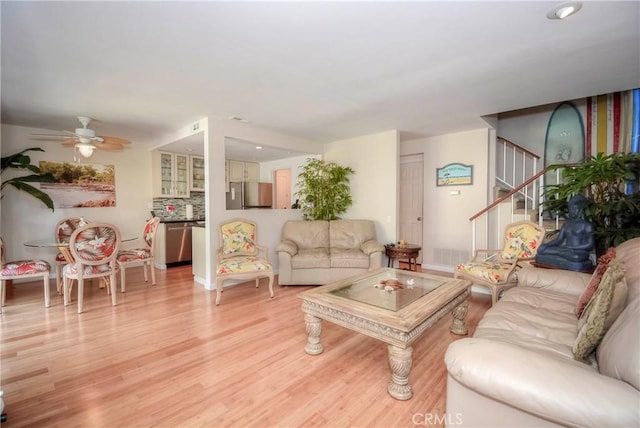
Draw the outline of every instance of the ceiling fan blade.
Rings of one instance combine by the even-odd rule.
[[[62,145],[69,146],[70,146],[74,145],[78,143],[78,141],[79,140],[71,138],[73,139],[68,139],[62,142]]]
[[[66,135],[48,134],[30,134],[30,138],[38,140],[65,139],[69,138],[70,137]]]
[[[130,141],[126,139],[118,137],[110,136],[100,136],[104,141],[104,143],[120,144],[121,145],[126,144],[130,144]]]
[[[96,148],[111,151],[119,151],[123,150],[124,146],[120,144],[116,144],[108,142],[102,142],[104,143],[95,144]]]

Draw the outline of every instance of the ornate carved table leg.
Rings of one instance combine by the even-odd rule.
[[[310,355],[317,355],[323,352],[323,346],[320,342],[320,336],[322,325],[322,320],[315,316],[307,313],[305,316],[306,331],[308,335],[307,342],[305,348],[305,352]]]
[[[392,345],[388,345],[388,355],[389,365],[392,372],[392,376],[387,388],[390,395],[399,400],[409,400],[412,396],[412,387],[409,385],[408,380],[409,375],[412,365],[412,346],[404,349]]]
[[[452,310],[453,317],[453,321],[450,330],[453,333],[459,335],[464,335],[468,334],[468,330],[465,324],[465,318],[467,314],[468,310],[468,303],[464,302]]]

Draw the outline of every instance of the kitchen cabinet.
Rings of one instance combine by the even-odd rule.
[[[168,197],[185,198],[189,197],[189,156],[187,155],[166,152],[154,151],[152,164],[153,168],[153,193],[154,197]]]
[[[260,174],[260,170],[259,163],[251,162],[245,162],[232,160],[228,160],[228,173],[229,177],[228,182],[238,182],[242,181],[251,182],[259,182]]]
[[[205,185],[205,172],[204,157],[196,156],[190,156],[190,191],[204,191]]]

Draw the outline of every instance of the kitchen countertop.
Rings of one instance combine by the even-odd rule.
[[[170,218],[172,219],[165,219],[161,218],[159,223],[173,223],[192,222],[203,222],[206,220],[204,219],[198,219],[196,218],[187,220],[186,218],[180,219]],[[205,224],[201,225],[204,226],[204,225]]]

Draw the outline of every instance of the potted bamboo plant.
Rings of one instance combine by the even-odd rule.
[[[563,169],[561,184],[545,186],[544,210],[553,215],[565,216],[568,211],[568,201],[573,195],[581,194],[588,199],[583,213],[585,218],[593,224],[596,243],[596,255],[601,256],[610,246],[616,246],[629,239],[640,236],[640,192],[638,188],[638,182],[640,175],[640,155],[636,153],[617,153],[608,156],[600,153],[582,164],[570,165],[551,165],[550,170]]]
[[[9,168],[29,171],[33,174],[22,176],[18,176],[4,180],[1,185],[0,191],[4,190],[5,186],[11,186],[21,191],[25,192],[39,200],[48,208],[54,211],[54,207],[52,199],[44,192],[30,184],[40,182],[53,182],[54,178],[50,173],[42,174],[38,166],[31,164],[31,158],[24,152],[33,151],[45,152],[40,148],[29,148],[12,155],[1,158],[1,166],[2,174],[5,175],[5,169]]]
[[[335,220],[352,205],[352,200],[349,183],[349,176],[355,173],[352,168],[319,159],[309,158],[305,165],[301,166],[302,171],[298,176],[298,190],[296,194],[300,201],[299,204],[304,220]]]

